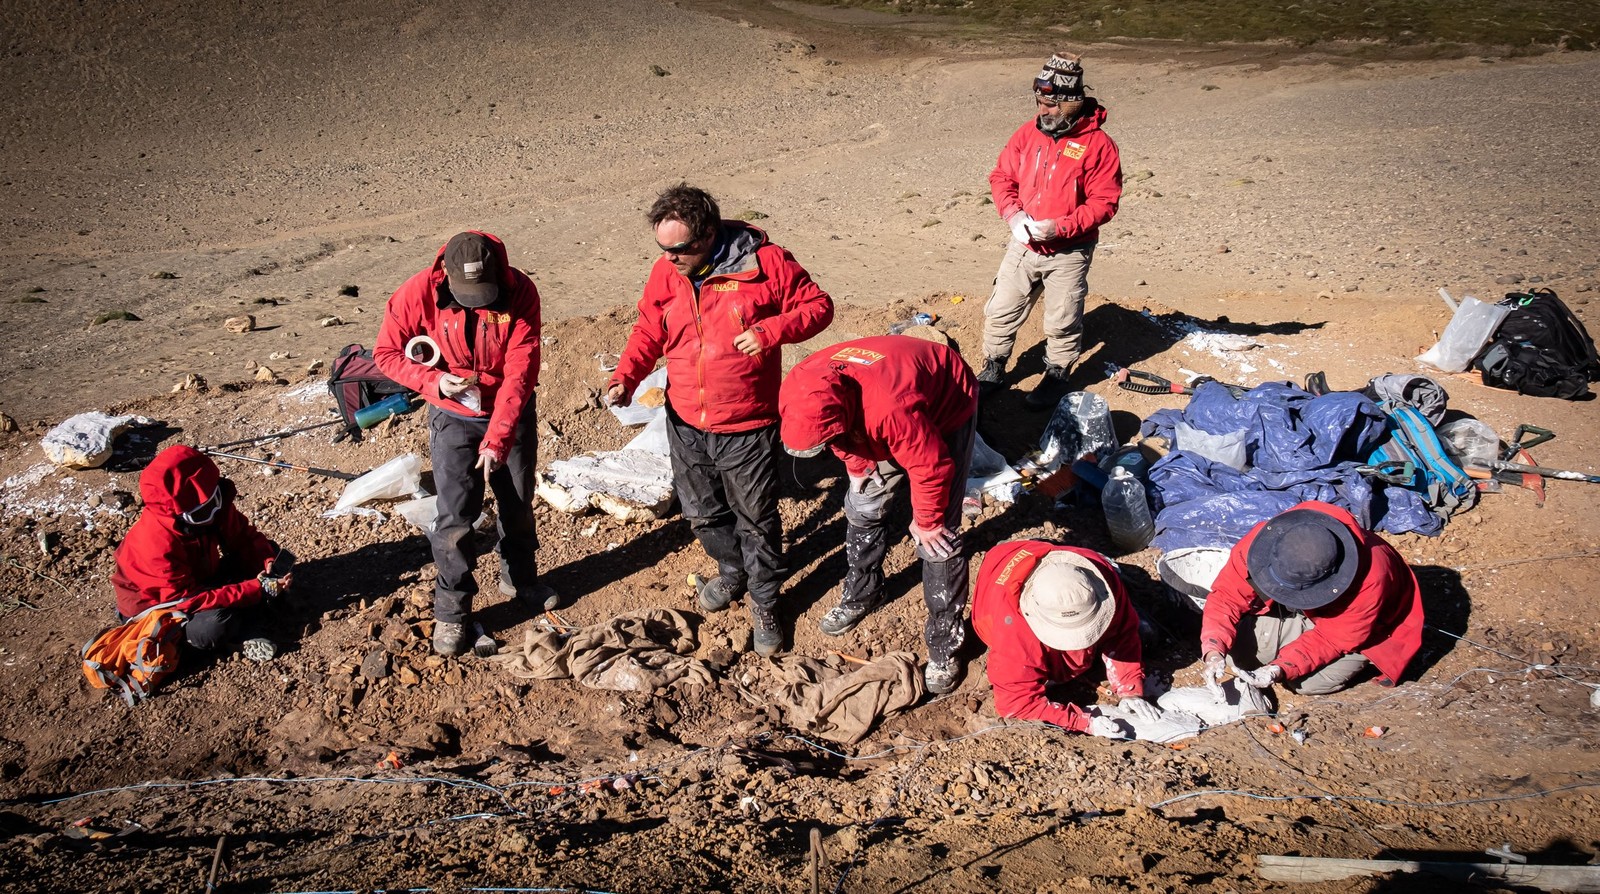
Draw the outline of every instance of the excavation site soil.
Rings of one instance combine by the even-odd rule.
[[[1147,415],[1187,398],[1122,391],[1105,377],[1110,366],[1253,385],[1325,372],[1334,389],[1358,389],[1378,374],[1411,371],[1451,317],[1437,290],[1491,300],[1532,285],[1553,287],[1596,332],[1600,57],[1578,53],[1375,62],[1358,51],[1078,41],[1072,34],[982,38],[937,21],[780,4],[513,4],[447,11],[416,3],[347,2],[313,9],[160,1],[82,16],[70,9],[10,3],[0,22],[11,113],[0,117],[0,411],[0,555],[0,884],[9,890],[258,891],[537,889],[759,892],[1461,890],[1427,875],[1290,885],[1260,877],[1258,855],[1473,861],[1506,843],[1533,864],[1590,864],[1600,853],[1596,493],[1593,483],[1557,480],[1485,495],[1436,537],[1388,537],[1418,573],[1430,628],[1407,680],[1314,699],[1280,692],[1278,714],[1211,730],[1178,746],[1109,741],[996,717],[981,644],[969,636],[960,688],[887,718],[848,746],[789,727],[775,706],[783,665],[752,654],[745,607],[701,616],[685,577],[714,570],[679,514],[644,523],[538,506],[540,574],[566,597],[561,618],[579,627],[652,606],[685,612],[712,682],[631,693],[520,678],[475,655],[442,660],[429,649],[433,566],[425,537],[396,512],[326,518],[343,481],[223,458],[247,516],[301,560],[265,631],[282,649],[270,662],[188,654],[178,675],[135,709],[86,685],[77,653],[113,616],[113,552],[138,514],[138,471],[162,446],[218,444],[330,420],[327,366],[347,343],[373,344],[387,296],[462,228],[495,232],[542,291],[544,334],[538,392],[540,464],[626,444],[634,435],[598,403],[656,249],[643,213],[659,189],[686,179],[789,249],[839,304],[833,325],[784,361],[923,313],[977,365],[984,304],[1008,234],[990,202],[987,175],[1005,138],[1033,112],[1027,82],[1052,50],[1078,50],[1123,156],[1126,194],[1093,259],[1084,357],[1071,385],[1105,397],[1124,441]],[[908,535],[889,552],[890,603],[839,639],[818,632],[843,575],[842,465],[823,457],[783,463],[785,652],[839,667],[901,651],[925,657],[920,577]],[[1198,621],[1159,581],[1156,550],[1116,551],[1098,509],[1025,495],[1012,504],[987,501],[965,527],[974,562],[1003,540],[1038,537],[1091,547],[1114,557],[1152,631],[1145,660],[1162,685],[1199,684]],[[1542,466],[1600,472],[1595,405],[1490,390],[1473,376],[1440,376],[1454,417],[1556,432],[1532,452]],[[248,457],[358,473],[428,445],[420,412],[335,444],[329,427],[238,449]],[[1021,401],[1043,370],[1039,314],[1026,325],[1007,391],[982,405],[979,433],[1013,463],[1035,448],[1047,418]],[[104,468],[68,472],[47,461],[39,439],[64,418],[90,410],[146,416]],[[492,524],[481,529],[479,620],[502,645],[520,644],[539,619],[496,591]],[[1088,682],[1065,697],[1106,698]]]

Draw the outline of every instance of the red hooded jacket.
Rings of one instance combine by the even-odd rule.
[[[1348,511],[1319,501],[1306,501],[1290,509],[1311,509],[1335,518],[1355,535],[1359,557],[1356,586],[1329,605],[1303,612],[1315,627],[1287,645],[1271,663],[1281,667],[1287,680],[1296,680],[1311,674],[1349,653],[1361,652],[1381,673],[1378,683],[1388,686],[1396,683],[1420,648],[1424,617],[1420,590],[1413,572],[1397,552],[1378,535],[1362,530]],[[1228,561],[1218,576],[1204,606],[1201,635],[1202,651],[1228,653],[1234,641],[1239,622],[1245,614],[1264,615],[1272,611],[1275,603],[1257,594],[1248,581],[1247,554],[1265,521],[1256,526],[1232,548]]]
[[[1101,128],[1107,117],[1106,109],[1091,98],[1079,120],[1063,136],[1053,137],[1038,129],[1037,117],[1019,127],[1002,150],[990,178],[993,203],[1003,221],[1022,210],[1037,220],[1055,219],[1059,229],[1058,237],[1044,243],[1030,243],[1029,249],[1045,255],[1097,241],[1099,227],[1115,216],[1123,189],[1119,153],[1115,143]]]
[[[144,509],[116,551],[113,579],[118,610],[125,617],[132,617],[154,605],[181,599],[180,611],[193,612],[258,603],[263,593],[255,574],[266,570],[277,554],[277,546],[256,530],[234,504],[233,482],[223,478],[212,460],[188,446],[176,445],[161,452],[139,476]],[[177,516],[200,505],[220,488],[221,505],[213,522],[202,527],[186,526]],[[240,582],[222,583],[216,579],[225,559],[247,577]]]
[[[455,415],[490,419],[481,448],[503,462],[514,441],[517,422],[536,385],[540,361],[540,297],[530,277],[509,265],[505,245],[492,234],[482,233],[492,245],[501,269],[500,296],[493,306],[477,309],[464,308],[449,297],[442,245],[432,266],[409,278],[389,299],[372,357],[386,376],[417,392],[434,405]],[[465,378],[477,374],[482,410],[474,411],[439,394],[438,382],[446,372]],[[441,357],[435,367],[426,367],[405,357],[405,344],[417,335],[428,335],[439,345]],[[476,327],[469,338],[468,327]]]
[[[996,710],[1000,716],[1048,722],[1071,730],[1088,731],[1089,715],[1076,705],[1052,702],[1045,696],[1045,683],[1069,681],[1087,672],[1099,657],[1106,664],[1109,688],[1116,697],[1142,697],[1144,676],[1137,612],[1128,598],[1115,565],[1095,551],[1037,541],[1014,541],[999,545],[987,553],[978,572],[972,604],[972,622],[975,631],[988,647],[987,668]],[[1111,624],[1097,643],[1087,650],[1059,651],[1039,641],[1019,609],[1021,591],[1030,574],[1046,554],[1063,549],[1089,558],[1107,581],[1116,606]]]
[[[977,384],[973,373],[959,354],[950,347],[906,336],[886,335],[844,342],[811,354],[794,367],[782,386],[779,398],[782,442],[791,449],[807,450],[827,442],[854,478],[869,475],[880,461],[892,460],[908,473],[914,519],[919,526],[929,528],[941,526],[952,490],[964,487],[943,439],[967,424],[977,409]]]
[[[723,261],[696,287],[664,256],[657,258],[638,304],[638,317],[608,387],[620,383],[629,395],[663,356],[667,360],[668,398],[674,411],[688,424],[703,431],[728,433],[754,430],[778,421],[778,389],[782,374],[780,345],[807,340],[827,328],[833,317],[833,302],[787,250],[770,243],[762,230],[739,222],[723,221],[720,238],[726,247]],[[752,358],[733,346],[734,337],[752,328],[764,349]]]

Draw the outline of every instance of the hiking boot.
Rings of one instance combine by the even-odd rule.
[[[1041,381],[1024,397],[1025,407],[1036,411],[1054,408],[1068,391],[1068,378],[1069,370],[1065,367],[1047,365]]]
[[[549,611],[560,606],[561,598],[551,587],[541,582],[537,582],[532,586],[519,589],[503,577],[499,585],[500,592],[504,595],[514,597],[534,612]]]
[[[775,616],[772,612],[751,606],[751,615],[753,634],[753,649],[759,656],[770,657],[780,651],[784,638]]]
[[[269,639],[257,637],[245,640],[241,645],[241,653],[248,660],[259,663],[263,663],[272,660],[277,654],[277,645]]]
[[[690,574],[689,581],[695,588],[697,605],[704,612],[716,612],[725,609],[741,592],[735,587],[724,577],[720,575],[708,579],[696,574]]]
[[[953,658],[942,662],[930,660],[925,667],[924,672],[925,687],[928,693],[938,696],[950,693],[956,688],[961,674],[961,665]]]
[[[434,653],[446,656],[458,656],[465,653],[473,644],[468,631],[463,623],[438,621],[435,625],[432,642]]]
[[[857,607],[851,607],[841,603],[827,612],[818,624],[821,632],[829,636],[840,636],[851,631],[877,606],[870,602]]]
[[[1005,369],[1007,358],[992,358],[987,358],[983,367],[976,377],[980,397],[988,395],[998,390],[1003,386]]]

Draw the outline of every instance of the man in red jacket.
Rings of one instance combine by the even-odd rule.
[[[1281,680],[1302,694],[1321,695],[1344,690],[1375,666],[1379,685],[1394,686],[1420,648],[1424,617],[1420,591],[1413,573],[1398,553],[1379,536],[1361,529],[1346,509],[1309,500],[1257,526],[1232,548],[1228,561],[1214,583],[1203,610],[1201,641],[1207,684],[1215,688],[1223,678],[1230,652],[1260,666],[1256,671],[1234,670],[1241,679],[1261,689]]]
[[[665,357],[669,449],[678,496],[695,535],[720,572],[697,586],[697,602],[704,611],[718,611],[748,590],[755,651],[766,656],[778,652],[784,640],[775,615],[780,586],[785,576],[776,461],[781,345],[807,340],[825,329],[833,317],[833,302],[788,251],[769,242],[764,232],[743,222],[722,220],[717,202],[706,191],[681,183],[662,192],[647,215],[662,254],[652,267],[638,306],[638,317],[607,390],[610,403],[626,406],[639,382]]]
[[[188,614],[184,629],[189,645],[213,651],[237,641],[253,610],[263,599],[277,597],[292,585],[288,568],[293,558],[256,529],[234,504],[235,489],[210,458],[185,445],[175,445],[160,452],[139,476],[144,509],[115,553],[116,569],[113,576],[119,618],[129,619],[154,606],[177,602],[175,608]],[[269,640],[255,637],[245,642],[245,655],[257,661],[271,658],[276,650]]]
[[[559,597],[539,581],[536,561],[537,539],[532,504],[537,456],[535,390],[540,362],[540,299],[532,279],[509,264],[506,248],[495,235],[469,230],[451,238],[430,266],[410,278],[390,297],[373,355],[383,374],[421,394],[429,403],[430,448],[438,509],[435,527],[429,537],[436,568],[434,650],[447,656],[463,654],[473,640],[467,628],[478,587],[473,575],[476,558],[471,525],[481,511],[486,485],[495,493],[500,555],[499,589],[536,610],[554,608]],[[438,345],[438,358],[430,366],[407,357],[407,343],[425,335]]]
[[[885,583],[882,567],[888,544],[885,524],[896,485],[909,476],[913,519],[910,528],[922,563],[923,595],[928,611],[925,633],[929,654],[924,676],[929,691],[939,695],[954,689],[961,671],[955,656],[966,635],[962,616],[968,596],[968,566],[959,532],[962,520],[961,506],[974,442],[977,397],[975,377],[959,354],[948,346],[899,335],[854,339],[817,352],[797,364],[783,384],[779,397],[783,444],[793,456],[814,456],[828,445],[845,464],[849,478],[843,508],[847,521],[845,552],[849,566],[839,602],[818,624],[823,633],[837,637],[852,629],[882,601]]]
[[[1046,693],[1046,684],[1067,682],[1089,672],[1099,658],[1105,664],[1108,686],[1123,708],[1143,720],[1160,720],[1161,711],[1144,698],[1144,675],[1138,618],[1113,563],[1093,551],[1041,541],[1015,541],[998,545],[987,553],[977,575],[972,614],[974,631],[989,646],[987,670],[998,715],[1047,722],[1067,729],[1110,738],[1126,738],[1120,723],[1106,716],[1092,716],[1076,705],[1054,702]]]
[[[989,178],[994,206],[1013,234],[986,307],[983,351],[986,361],[977,378],[986,394],[1000,387],[1018,332],[1030,313],[1037,289],[1043,289],[1046,372],[1024,401],[1032,409],[1051,409],[1067,390],[1067,376],[1080,355],[1088,271],[1101,227],[1116,214],[1123,187],[1117,144],[1101,129],[1108,113],[1095,99],[1086,97],[1080,58],[1069,54],[1053,54],[1033,81],[1038,115],[1020,127],[1005,145]]]

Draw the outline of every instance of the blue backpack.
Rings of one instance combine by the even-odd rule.
[[[1475,482],[1447,454],[1433,426],[1423,414],[1414,407],[1383,401],[1380,406],[1390,418],[1392,428],[1390,434],[1369,457],[1371,465],[1409,463],[1415,468],[1412,480],[1402,485],[1422,494],[1430,510],[1443,519],[1474,506],[1478,494]]]

